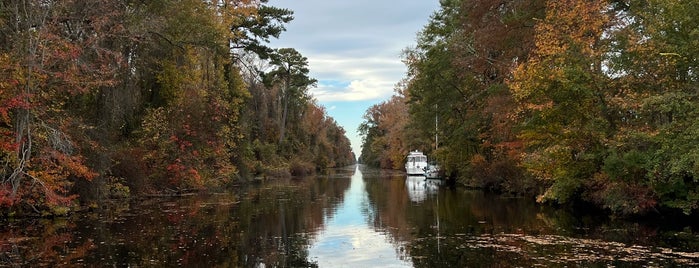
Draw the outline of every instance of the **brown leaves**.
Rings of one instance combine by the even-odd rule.
[[[415,148],[408,148],[410,144],[406,134],[406,127],[408,123],[408,109],[404,96],[394,96],[389,100],[368,108],[364,116],[367,121],[363,124],[365,128],[365,141],[371,141],[362,145],[364,148],[362,154],[367,159],[375,159],[380,163],[380,167],[391,169],[400,169],[404,164],[405,154]]]

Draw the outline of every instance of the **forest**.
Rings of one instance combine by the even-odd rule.
[[[266,0],[69,0],[53,1],[1,0],[0,9],[0,215],[60,215],[85,207],[96,207],[106,200],[144,196],[176,195],[234,187],[255,179],[307,175],[328,168],[351,164],[356,161],[345,132],[307,92],[318,82],[309,76],[308,59],[292,48],[270,48],[267,43],[285,31],[285,25],[293,20],[293,11],[269,6]]]
[[[417,35],[416,44],[404,50],[402,58],[408,70],[404,79],[397,84],[393,98],[368,108],[359,129],[363,139],[360,162],[386,168],[401,169],[407,152],[418,149],[436,159],[448,176],[466,185],[509,195],[528,197],[547,204],[566,207],[584,205],[618,216],[669,215],[696,214],[699,210],[699,14],[695,1],[665,0],[440,0],[441,7]]]

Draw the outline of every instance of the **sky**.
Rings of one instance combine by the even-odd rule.
[[[408,47],[415,46],[417,33],[426,25],[430,17],[439,7],[439,0],[270,0],[268,4],[275,7],[289,9],[294,12],[294,20],[285,26],[287,31],[281,34],[280,38],[271,41],[270,46],[274,48],[290,47],[295,49],[309,60],[310,77],[318,80],[318,86],[310,90],[311,94],[344,129],[352,144],[353,150],[358,157],[361,150],[361,139],[356,128],[363,122],[362,116],[369,107],[387,100],[393,95],[395,86],[406,75],[406,67],[401,61],[401,51]]]

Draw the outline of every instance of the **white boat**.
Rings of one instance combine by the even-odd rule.
[[[425,177],[428,179],[439,179],[443,178],[443,175],[439,166],[440,165],[434,164],[429,164],[425,170]]]
[[[411,152],[410,152],[407,158],[405,166],[406,171],[408,175],[420,175],[424,176],[426,168],[428,164],[427,161],[427,157],[421,152],[416,150]]]

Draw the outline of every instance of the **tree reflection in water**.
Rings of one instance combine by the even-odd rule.
[[[351,184],[345,195],[345,200],[335,212],[330,215],[326,215],[326,224],[310,247],[310,255],[313,261],[318,263],[322,267],[411,267],[410,259],[405,255],[401,253],[402,247],[396,247],[389,242],[389,237],[384,228],[375,228],[369,224],[370,220],[380,214],[371,206],[365,187],[362,171],[357,167],[354,174],[351,178]]]
[[[696,226],[636,223],[594,216],[574,215],[564,211],[538,205],[530,200],[504,197],[456,187],[437,186],[421,178],[413,180],[402,173],[370,169],[360,166],[336,170],[331,174],[317,177],[267,181],[230,192],[187,197],[135,200],[129,204],[113,205],[59,219],[0,219],[0,267],[75,266],[120,266],[286,267],[381,266],[385,267],[544,266],[690,266],[699,264],[699,239]]]

